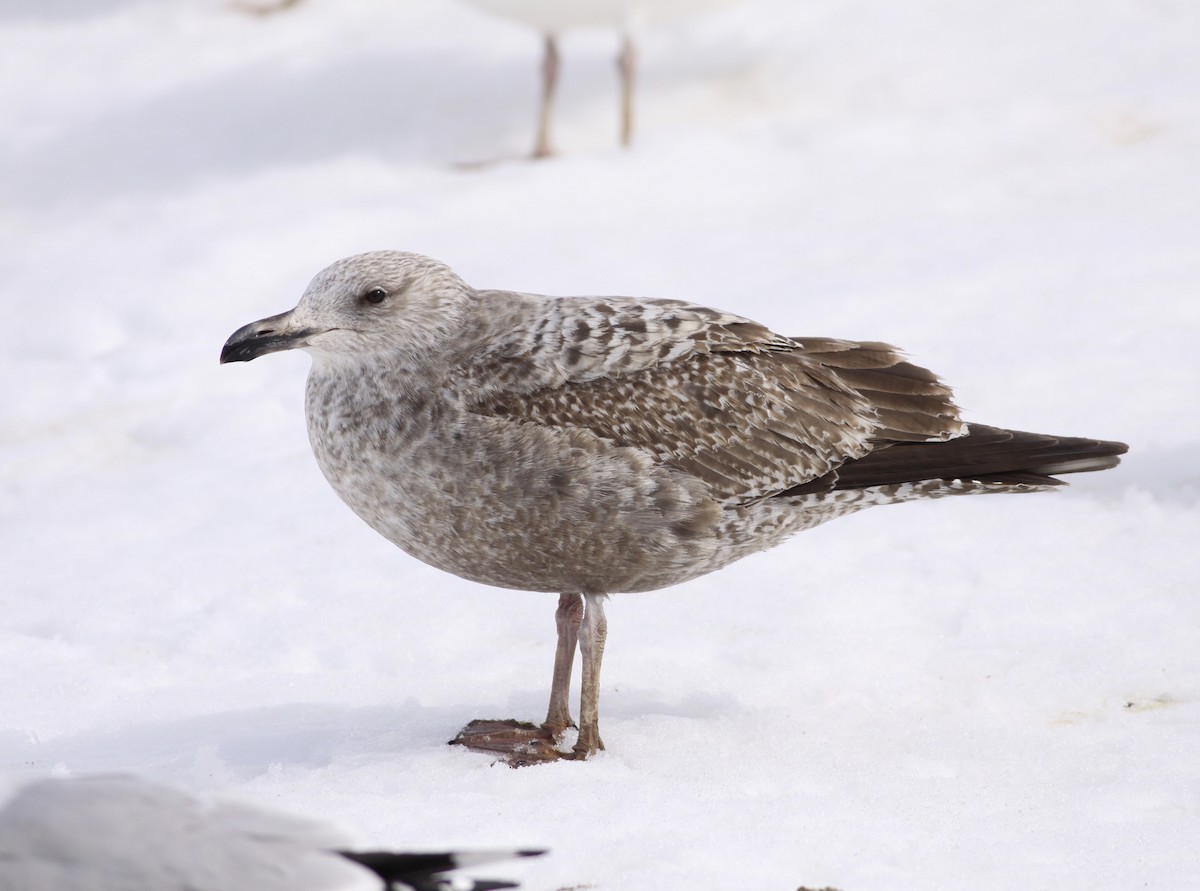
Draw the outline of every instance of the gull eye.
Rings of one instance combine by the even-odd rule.
[[[388,296],[386,291],[382,288],[378,287],[374,287],[364,293],[362,299],[366,302],[375,305],[381,304]]]

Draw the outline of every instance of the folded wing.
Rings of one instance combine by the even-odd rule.
[[[539,302],[541,328],[475,358],[470,378],[488,383],[468,407],[473,412],[556,428],[583,428],[619,445],[644,449],[662,464],[701,478],[717,498],[739,502],[767,497],[822,477],[848,460],[862,458],[883,443],[950,439],[965,431],[949,391],[931,372],[908,363],[889,344],[782,337],[747,319],[676,301],[584,298],[558,301],[550,314]]]

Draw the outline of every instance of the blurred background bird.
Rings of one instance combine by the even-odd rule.
[[[555,99],[561,66],[559,36],[570,29],[597,28],[616,30],[620,36],[620,46],[616,61],[619,74],[620,96],[619,141],[622,146],[629,146],[633,139],[635,88],[638,56],[635,33],[640,26],[673,19],[732,4],[740,0],[567,0],[466,0],[481,10],[533,27],[542,35],[541,93],[532,158],[546,158],[555,153],[552,131]]]
[[[0,809],[0,891],[306,891],[490,891],[519,887],[511,882],[446,876],[454,870],[499,860],[540,855],[540,851],[519,850],[412,852],[347,850],[347,839],[335,828],[321,822],[236,801],[193,797],[185,792],[130,775],[116,774],[35,781],[21,788]]]
[[[468,4],[482,11],[535,29],[542,38],[541,90],[532,158],[548,158],[555,153],[553,130],[554,109],[561,69],[560,37],[566,31],[580,29],[604,29],[619,33],[619,49],[616,60],[620,89],[619,143],[626,148],[632,143],[635,121],[635,92],[638,57],[636,33],[643,26],[666,22],[743,2],[745,0],[465,0]],[[269,15],[295,8],[301,0],[232,0],[235,8],[253,15]]]

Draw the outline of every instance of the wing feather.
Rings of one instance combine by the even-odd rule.
[[[538,323],[511,324],[512,338],[500,338],[501,347],[476,355],[468,371],[472,412],[555,428],[584,428],[619,445],[642,448],[663,464],[701,478],[717,498],[741,502],[770,496],[823,476],[846,461],[862,457],[884,442],[947,439],[963,433],[950,391],[931,372],[908,363],[890,345],[825,339],[784,338],[744,318],[676,301],[639,301],[628,298],[579,298],[558,301],[490,291],[491,300],[505,299],[520,312],[537,312]]]

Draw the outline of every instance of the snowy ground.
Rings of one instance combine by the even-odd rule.
[[[611,34],[568,37],[558,161],[515,161],[531,142],[537,37],[444,0],[310,0],[285,16],[254,19],[213,0],[7,0],[0,9],[0,366],[5,394],[0,440],[0,772],[12,779],[119,769],[331,818],[356,829],[364,845],[546,845],[552,856],[508,869],[531,889],[952,888],[1200,888],[1200,353],[1200,55],[1200,8],[1191,0],[763,0],[644,35],[641,132],[634,151],[617,151]],[[513,771],[443,744],[469,717],[541,717],[552,655],[554,598],[478,587],[426,568],[376,537],[334,498],[310,458],[302,418],[303,354],[218,368],[218,348],[234,327],[292,306],[312,273],[343,254],[384,247],[422,251],[451,263],[470,283],[553,293],[619,293],[690,299],[750,315],[785,333],[891,340],[954,384],[971,420],[1130,442],[1126,463],[1050,496],[966,499],[867,511],[676,590],[614,599],[602,701],[607,752],[591,762]]]

